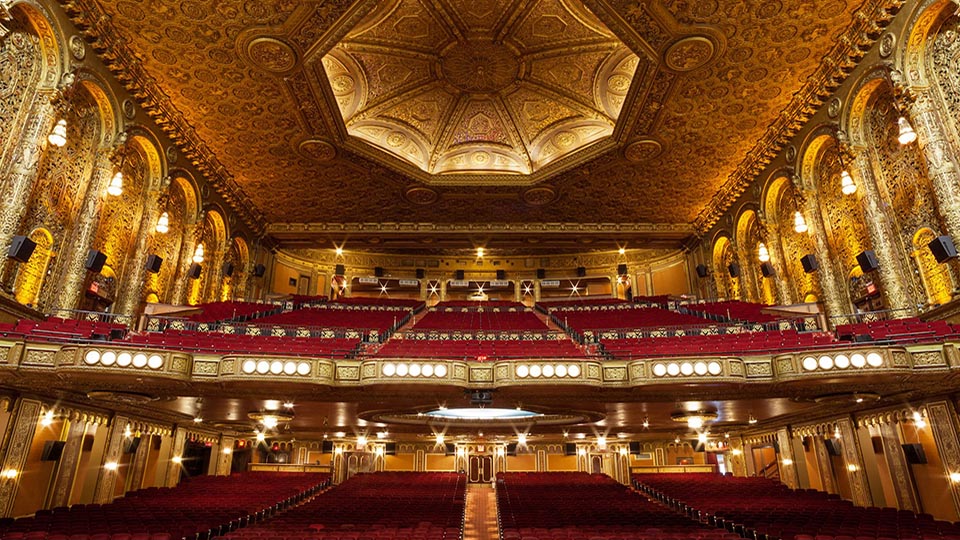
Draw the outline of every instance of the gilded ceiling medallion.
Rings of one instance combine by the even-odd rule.
[[[653,139],[640,139],[632,142],[628,144],[624,151],[624,157],[631,162],[640,163],[650,160],[658,156],[662,151],[662,145],[657,141]]]
[[[324,140],[316,139],[309,139],[300,143],[298,149],[301,155],[316,162],[321,163],[327,162],[333,160],[336,156],[336,148],[330,143]]]
[[[671,45],[664,55],[664,62],[669,69],[680,72],[692,71],[705,65],[711,61],[716,49],[712,41],[704,36],[689,36],[679,40]]]
[[[442,54],[440,61],[441,72],[446,81],[464,92],[483,93],[490,93],[499,91],[518,81],[519,73],[521,66],[519,56],[507,46],[499,43],[474,41],[456,43]]]
[[[249,42],[246,48],[246,55],[255,66],[265,71],[273,73],[283,73],[291,70],[297,65],[297,54],[291,46],[281,40],[271,37],[258,37]]]
[[[432,189],[420,186],[413,186],[408,188],[404,193],[405,199],[414,204],[419,205],[429,205],[437,201],[439,197],[438,193]]]

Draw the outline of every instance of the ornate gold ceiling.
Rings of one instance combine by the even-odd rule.
[[[323,58],[323,64],[349,135],[362,140],[427,173],[415,176],[428,183],[528,183],[545,175],[547,165],[565,163],[550,170],[570,167],[611,144],[581,152],[612,136],[636,71],[638,58],[580,3],[567,0],[501,1],[493,0],[428,2],[424,0],[397,0],[383,2]],[[580,160],[562,158],[581,153]]]
[[[291,232],[304,223],[327,230],[358,221],[429,224],[490,224],[492,228],[538,223],[595,223],[650,224],[649,231],[705,230],[841,80],[877,33],[894,0],[642,0],[436,0],[379,2],[375,0],[224,0],[213,4],[192,0],[157,0],[148,7],[133,0],[61,0],[107,62],[196,164],[209,176],[241,216],[263,231],[269,223]],[[501,145],[482,143],[503,150],[505,169],[529,167],[533,174],[494,175],[483,185],[427,183],[426,172],[454,171],[462,120],[480,118],[472,111],[484,103],[499,110],[483,117],[505,126]],[[595,122],[606,131],[597,143],[573,142],[568,158],[542,152],[570,138],[551,128],[566,122],[533,124],[517,118],[511,100],[536,91],[567,107],[578,126]],[[592,85],[618,69],[635,74],[621,110],[596,98],[611,92]],[[449,96],[447,117],[430,126],[416,105],[429,93]],[[419,158],[373,147],[362,138],[390,147],[392,129],[403,123],[407,140],[418,140]],[[557,51],[556,68],[583,70],[583,85],[550,82],[547,50]],[[385,85],[370,79],[400,67],[423,71],[407,85]],[[339,60],[343,74],[364,78],[341,111],[337,98],[343,93],[333,59]],[[552,9],[567,20],[570,30],[538,30],[533,22]],[[504,58],[471,80],[462,69],[478,74],[472,51],[484,58]],[[353,130],[390,119],[390,133],[355,135]],[[421,12],[426,25],[391,15],[393,9]],[[380,69],[370,63],[380,47]],[[480,8],[493,5],[489,16]]]

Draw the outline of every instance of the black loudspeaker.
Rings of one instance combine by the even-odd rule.
[[[202,269],[201,265],[198,263],[192,263],[188,270],[187,276],[191,279],[199,279]]]
[[[882,438],[878,436],[873,436],[875,437],[871,437],[871,442],[873,453],[878,454],[883,454],[883,447]]]
[[[44,445],[41,456],[41,461],[58,461],[61,457],[65,445],[65,441],[53,440],[49,440],[44,443]]]
[[[36,247],[36,243],[25,236],[18,235],[13,237],[7,256],[20,262],[24,263],[28,262]]]
[[[321,444],[321,452],[324,454],[332,454],[334,450],[334,445],[333,441],[325,440]]]
[[[696,272],[699,278],[706,278],[708,275],[708,268],[703,264],[698,264],[696,268]]]
[[[903,444],[902,447],[906,460],[908,464],[926,464],[927,461],[924,450],[921,444]]]
[[[577,277],[585,277],[586,275],[586,268],[581,266],[582,267],[577,267],[576,272]]]
[[[958,252],[950,236],[943,235],[936,238],[928,244],[929,249],[931,250],[938,263],[942,263],[946,261],[958,257]]]
[[[335,275],[340,276],[344,276],[345,274],[345,266],[342,264],[337,264],[335,267]]]
[[[163,258],[154,254],[149,256],[145,266],[148,272],[153,273],[159,273],[163,262]]]
[[[827,451],[829,455],[834,456],[842,456],[842,449],[838,440],[833,439],[829,438],[823,440]]]
[[[773,441],[773,447],[775,454],[780,454],[781,452],[779,441]]]
[[[456,445],[453,443],[445,443],[444,447],[445,449],[445,454],[448,455],[455,455],[456,453]]]
[[[374,273],[375,277],[383,277],[384,275],[384,269],[381,267],[375,267],[374,269]]]
[[[626,275],[628,272],[627,265],[625,264],[618,264],[617,271],[618,275]]]
[[[142,438],[138,437],[126,439],[123,446],[123,453],[128,454],[135,454],[140,445]]]
[[[223,264],[222,269],[223,276],[228,277],[232,276],[235,268],[232,262],[227,261]]]
[[[517,451],[518,445],[517,443],[508,443],[506,447],[506,452],[508,456],[515,456],[517,455]]]
[[[463,281],[465,278],[465,271],[463,270],[456,270],[455,273],[455,279],[459,281]]]
[[[506,279],[506,274],[505,270],[496,270],[496,279],[501,281]]]
[[[801,263],[805,272],[810,273],[817,271],[819,267],[819,264],[814,254],[808,254],[801,258]]]
[[[390,456],[396,455],[397,449],[397,443],[393,442],[389,443],[385,443],[384,448],[384,454]]]
[[[545,269],[541,268],[538,268],[536,272],[537,279],[541,279],[541,280],[546,278],[546,273]]]
[[[739,278],[740,276],[740,268],[738,264],[737,263],[733,263],[728,266],[728,271],[731,277],[734,278]]]
[[[809,452],[810,448],[810,443],[811,439],[808,437],[802,437],[801,442],[802,446],[805,452]]]
[[[775,273],[773,265],[769,262],[761,263],[760,267],[763,277],[774,277]]]
[[[856,256],[856,259],[863,273],[871,272],[876,270],[880,267],[875,252],[872,250],[865,250]]]
[[[97,273],[101,271],[107,259],[107,255],[97,250],[89,250],[87,256],[85,263],[85,268],[89,271]]]
[[[641,453],[641,443],[639,442],[630,442],[629,445],[629,453],[633,455],[636,455]]]
[[[265,274],[266,268],[265,266],[261,264],[257,264],[254,268],[254,276],[257,277],[263,277]]]
[[[417,279],[424,279],[425,277],[425,270],[422,268],[417,268],[416,270],[416,274],[415,274]]]
[[[573,456],[577,455],[577,449],[575,443],[564,443],[564,456]]]

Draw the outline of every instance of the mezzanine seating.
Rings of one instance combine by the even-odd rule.
[[[403,308],[411,310],[415,310],[422,306],[424,302],[420,300],[412,299],[377,298],[359,297],[345,297],[334,300],[329,304],[342,305],[356,305],[389,308]]]
[[[145,347],[195,352],[206,352],[218,354],[261,354],[291,356],[319,356],[337,358],[346,358],[354,356],[361,341],[360,337],[346,338],[291,337],[284,336],[231,334],[207,332],[168,330],[164,332],[150,332],[142,334],[131,334],[122,342]]]
[[[836,326],[837,335],[841,339],[855,341],[889,341],[915,343],[932,341],[960,337],[960,327],[948,323],[942,320],[926,322],[916,318],[903,318],[865,323],[845,324]]]
[[[718,335],[697,335],[662,337],[648,337],[621,339],[602,339],[604,352],[617,358],[636,358],[713,355],[745,355],[795,351],[813,348],[834,346],[838,343],[831,334],[820,332],[798,332],[794,330],[746,332]]]
[[[651,307],[636,308],[626,303],[627,309],[577,311],[573,310],[554,311],[550,312],[560,324],[580,333],[588,331],[597,332],[605,330],[695,326],[705,326],[713,323],[710,321],[694,315],[685,314],[663,308]]]
[[[414,324],[414,330],[428,330],[453,331],[455,330],[474,331],[480,330],[496,332],[503,331],[547,331],[548,327],[531,311],[494,311],[490,309],[478,310],[454,308],[445,309],[435,308]]]
[[[463,521],[466,484],[465,475],[453,473],[378,472],[370,474],[358,474],[336,487],[323,493],[302,505],[259,525],[238,530],[225,535],[225,540],[455,540],[460,539]]]
[[[740,536],[719,529],[706,527],[670,510],[655,504],[605,475],[591,475],[586,473],[557,472],[553,473],[501,473],[497,475],[499,513],[503,540],[731,540]]]
[[[768,323],[779,321],[779,317],[761,312],[763,310],[772,307],[765,304],[746,302],[735,300],[728,301],[688,304],[680,306],[685,310],[713,320],[728,322],[739,322]]]
[[[256,322],[261,325],[275,325],[295,327],[314,328],[371,330],[384,331],[394,327],[406,319],[408,313],[401,311],[376,310],[362,311],[339,309],[331,309],[324,307],[310,308],[307,307],[264,317]]]
[[[282,309],[278,305],[249,302],[216,302],[197,305],[191,307],[202,309],[201,313],[189,316],[188,320],[195,322],[247,321],[271,313],[277,313]]]
[[[839,497],[814,490],[792,490],[781,484],[765,478],[723,476],[707,473],[686,473],[682,474],[639,474],[632,477],[641,489],[670,505],[708,522],[751,536],[789,540],[960,540],[960,525],[934,520],[932,516],[889,508],[857,507]]]
[[[107,322],[72,319],[64,319],[56,317],[50,317],[44,321],[21,320],[16,323],[0,323],[0,338],[27,339],[34,341],[71,341],[102,340],[124,335],[128,329],[125,325]]]
[[[132,492],[110,504],[75,505],[71,507],[38,512],[35,517],[19,519],[0,528],[0,540],[202,540],[261,519],[303,500],[329,483],[329,474],[255,472],[216,477],[204,476],[184,481],[175,488],[151,488]]]
[[[382,346],[375,356],[381,357],[416,358],[445,358],[487,361],[505,360],[513,358],[570,358],[581,357],[585,355],[571,340],[565,339],[478,340],[474,339],[441,340],[393,339]]]

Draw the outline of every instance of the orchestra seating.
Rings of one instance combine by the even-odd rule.
[[[764,323],[774,322],[783,318],[761,312],[771,306],[763,304],[732,300],[708,303],[688,304],[682,306],[683,309],[713,320],[725,322],[741,322]]]
[[[189,316],[188,320],[195,322],[224,322],[231,321],[235,322],[246,321],[271,313],[277,313],[283,308],[279,305],[249,302],[214,302],[216,303],[201,304],[191,307],[202,309],[202,312]]]
[[[225,536],[226,540],[454,540],[460,539],[463,525],[466,479],[462,474],[434,472],[423,473],[405,472],[380,472],[371,474],[357,474],[333,489],[327,490],[301,506],[292,509],[264,523],[230,532]]]
[[[660,337],[648,337],[617,339],[605,339],[601,341],[605,353],[617,358],[633,358],[710,355],[744,355],[796,351],[811,348],[818,348],[836,346],[838,342],[831,333],[817,332],[799,332],[795,330],[746,332],[716,335],[695,335]]]
[[[564,336],[564,339],[512,340],[503,339],[497,340],[441,340],[393,339],[384,344],[377,353],[377,357],[422,358],[448,358],[485,361],[504,360],[514,358],[572,358],[585,356],[583,352],[571,341]]]
[[[0,337],[19,339],[24,338],[33,341],[64,341],[103,340],[124,335],[127,330],[126,325],[99,321],[93,321],[74,319],[64,319],[56,317],[50,317],[44,321],[21,320],[15,323],[0,323]]]
[[[450,331],[454,330],[471,331],[481,330],[494,332],[503,331],[545,331],[549,328],[531,311],[493,311],[489,309],[480,310],[453,308],[449,311],[436,307],[414,324],[414,330],[433,330]]]
[[[632,477],[639,489],[671,506],[699,519],[741,533],[747,538],[778,538],[784,540],[882,540],[905,539],[928,540],[960,540],[960,525],[935,520],[929,515],[897,510],[893,508],[857,507],[839,497],[814,490],[792,490],[777,482],[760,477],[737,477],[703,473],[637,474]]]
[[[354,356],[361,342],[361,337],[343,338],[299,337],[285,336],[233,334],[169,329],[163,332],[149,332],[141,334],[131,334],[122,342],[151,348],[168,349],[195,352],[207,352],[215,354],[262,354],[292,356],[320,356],[338,358],[348,358]]]
[[[592,475],[580,472],[528,473],[519,472],[497,474],[497,495],[503,540],[733,540],[741,537],[722,529],[710,528],[654,503],[605,475]]]
[[[109,504],[77,505],[40,511],[33,517],[19,519],[0,525],[0,540],[202,540],[262,519],[303,500],[329,484],[330,474],[253,472],[222,476],[203,476],[181,481],[176,488],[152,488],[131,492]]]

